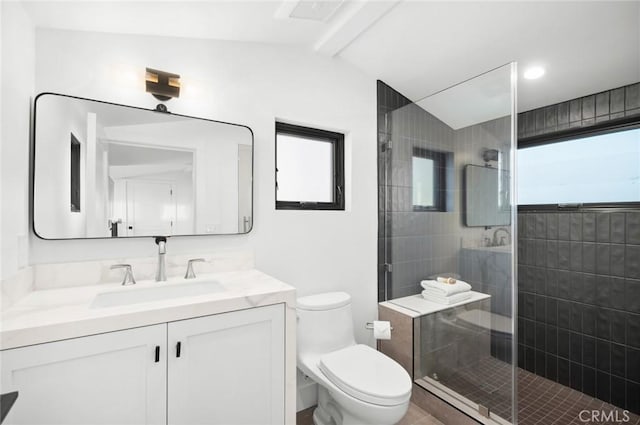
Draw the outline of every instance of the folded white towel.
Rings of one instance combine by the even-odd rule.
[[[472,294],[469,292],[460,293],[448,296],[442,296],[432,292],[429,290],[422,291],[422,295],[426,300],[445,305],[450,305],[464,301],[470,298]]]
[[[421,280],[421,286],[425,289],[432,289],[438,292],[443,296],[448,296],[469,291],[473,288],[469,284],[461,280],[457,280],[455,284],[450,284],[433,280]]]

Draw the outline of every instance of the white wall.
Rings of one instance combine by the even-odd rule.
[[[20,3],[1,1],[0,5],[1,15],[1,112],[0,116],[1,138],[0,194],[2,209],[0,232],[1,271],[0,276],[3,281],[10,278],[27,265],[28,255],[28,235],[29,229],[28,206],[29,189],[28,180],[30,113],[31,97],[34,90],[35,56],[35,33],[33,25]]]
[[[184,87],[180,98],[168,102],[169,109],[177,113],[245,124],[253,129],[255,136],[254,201],[254,229],[248,236],[207,236],[172,238],[167,245],[171,253],[194,253],[237,248],[254,249],[257,268],[297,287],[300,295],[332,290],[345,290],[353,295],[357,337],[360,342],[373,342],[363,324],[376,316],[377,185],[376,178],[376,86],[374,80],[339,59],[326,58],[298,48],[258,44],[86,33],[38,29],[36,36],[36,88],[38,92],[49,91],[151,108],[158,102],[143,91],[142,73],[146,66],[182,74]],[[274,123],[275,119],[346,132],[346,211],[276,211],[274,195]],[[32,237],[30,255],[33,263],[154,255],[157,248],[150,238],[130,240],[46,241]],[[15,161],[14,168],[26,169],[26,161]],[[135,75],[141,79],[139,83],[131,83]]]

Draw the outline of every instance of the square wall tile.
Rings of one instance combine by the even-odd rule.
[[[640,108],[640,82],[635,84],[631,85],[625,87],[625,110],[632,110],[636,108]]]
[[[602,244],[598,243],[596,246],[596,273],[599,274],[608,275],[610,272],[610,245],[606,244]]]
[[[558,213],[550,213],[545,215],[546,217],[546,221],[547,239],[554,240],[558,239]]]
[[[582,103],[581,99],[575,99],[570,101],[569,106],[569,118],[570,122],[578,122],[582,120]]]
[[[607,91],[596,94],[595,104],[595,108],[596,116],[608,115],[610,112],[610,93],[611,92]]]
[[[625,308],[627,311],[640,314],[640,280],[626,279],[625,282]]]
[[[570,239],[573,241],[582,241],[582,222],[583,220],[582,213],[571,213],[570,218]]]
[[[583,213],[583,241],[596,242],[596,213]]]
[[[610,111],[612,114],[615,113],[623,112],[625,107],[624,103],[625,91],[624,86],[610,91]]]
[[[626,245],[625,254],[625,277],[635,279],[640,279],[640,245]]]
[[[596,336],[601,339],[607,341],[611,339],[611,310],[602,307],[598,307],[596,314]]]
[[[594,94],[589,96],[582,97],[582,119],[584,120],[591,119],[595,117],[595,98]]]
[[[640,245],[640,212],[627,212],[626,215],[626,242],[629,244],[636,244]]]
[[[600,340],[596,340],[596,368],[601,371],[606,372],[610,372],[611,347],[609,341]]]
[[[570,239],[571,219],[569,214],[558,214],[558,239],[566,241]]]
[[[596,243],[584,243],[582,247],[583,260],[582,265],[582,271],[590,273],[596,273]]]
[[[596,397],[601,400],[606,402],[610,402],[610,395],[611,377],[609,374],[601,372],[597,372],[596,377]]]
[[[610,235],[610,214],[606,213],[598,213],[596,216],[596,240],[599,242],[611,242]]]
[[[625,213],[611,213],[611,242],[614,243],[625,244],[625,235],[626,231],[625,222]]]
[[[626,370],[626,354],[624,345],[616,344],[611,344],[611,374],[624,378]]]

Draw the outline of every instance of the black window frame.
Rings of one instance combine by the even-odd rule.
[[[411,195],[411,203],[413,211],[446,212],[446,194],[447,180],[446,176],[447,160],[447,153],[414,146],[412,154],[412,164],[414,157],[429,159],[433,160],[434,164],[434,196],[435,206],[423,206],[414,204],[413,195],[413,165],[412,165],[411,186],[412,190]]]
[[[275,129],[275,198],[276,202],[275,207],[278,210],[345,210],[344,163],[344,134],[331,131],[279,122],[276,122]],[[278,190],[278,166],[277,162],[278,156],[278,134],[285,134],[314,140],[323,139],[333,144],[333,202],[284,201],[278,200],[277,192]]]
[[[70,212],[81,212],[81,144],[74,134],[70,132]]]

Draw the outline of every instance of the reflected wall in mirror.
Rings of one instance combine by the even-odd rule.
[[[511,210],[509,192],[509,183],[510,179],[508,171],[503,169],[469,164],[465,166],[465,223],[467,227],[486,226],[495,226],[510,225]]]
[[[38,96],[35,103],[33,219],[34,232],[43,239],[62,239],[247,233],[252,227],[253,132],[246,126],[184,116],[56,94],[45,93]]]

